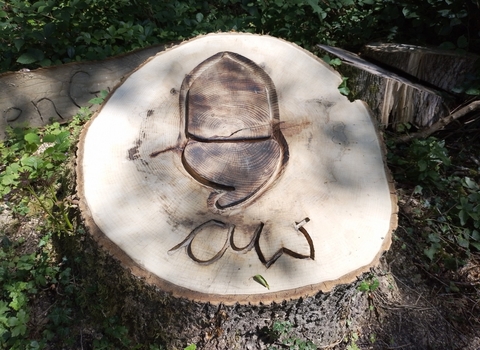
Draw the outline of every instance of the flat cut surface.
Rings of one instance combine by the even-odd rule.
[[[82,210],[91,232],[107,249],[136,274],[176,295],[203,301],[233,303],[280,301],[331,289],[335,284],[348,282],[377,262],[380,255],[390,245],[391,231],[396,225],[396,200],[383,158],[383,148],[369,112],[361,101],[351,102],[338,92],[339,75],[311,54],[294,45],[272,37],[229,33],[199,37],[160,54],[145,63],[119,86],[85,130],[79,149],[79,192],[82,198]],[[270,123],[265,135],[254,136],[255,140],[237,140],[231,143],[211,142],[214,129],[207,128],[207,140],[192,140],[186,125],[184,80],[197,77],[195,69],[205,61],[222,52],[230,52],[252,61],[271,82],[275,95],[264,100],[277,101],[277,110],[260,114]],[[232,187],[256,182],[232,197]],[[260,274],[268,283],[269,289],[257,281]],[[215,205],[216,201],[226,197],[224,205]],[[200,161],[195,153],[205,154],[205,159]],[[196,88],[196,94],[202,93],[201,84]],[[237,177],[228,167],[240,171]],[[207,109],[214,110],[215,104],[209,104]],[[250,158],[256,166],[247,165]]]

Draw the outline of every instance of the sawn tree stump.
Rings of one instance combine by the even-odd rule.
[[[78,187],[82,212],[90,233],[104,249],[147,285],[154,286],[162,296],[172,295],[171,305],[193,318],[206,305],[246,305],[225,307],[226,318],[240,317],[258,331],[264,313],[276,313],[286,308],[323,309],[328,296],[317,293],[331,291],[335,286],[348,283],[377,263],[380,256],[390,246],[392,230],[396,227],[396,200],[391,179],[384,162],[384,147],[368,109],[362,101],[349,102],[338,90],[340,76],[321,60],[295,45],[272,37],[229,33],[199,37],[157,55],[139,67],[116,89],[84,130],[78,150]],[[318,314],[309,321],[299,321],[316,341],[331,341],[335,336],[322,337],[328,322],[318,325]],[[217,335],[217,344],[233,344],[231,327]],[[273,306],[252,307],[248,304],[269,304]],[[331,295],[338,299],[338,287]]]

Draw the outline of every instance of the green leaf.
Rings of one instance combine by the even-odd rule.
[[[38,134],[34,133],[29,133],[24,136],[25,141],[26,141],[30,144],[40,144],[40,138]]]
[[[419,185],[415,186],[414,190],[414,194],[422,194],[423,190],[423,187]]]
[[[204,17],[205,16],[201,13],[197,13],[196,15],[196,19],[198,23],[202,22],[202,21]]]
[[[464,184],[470,189],[475,190],[479,189],[479,187],[477,183],[469,177],[465,177],[464,180]]]
[[[44,59],[44,54],[41,50],[37,49],[35,49],[29,48],[26,53],[22,54],[16,61],[17,63],[24,64],[29,64],[40,61]]]
[[[346,96],[348,96],[350,93],[350,91],[347,85],[348,78],[344,77],[342,77],[342,82],[339,86],[338,89],[340,93]]]
[[[89,101],[90,104],[99,104],[103,103],[104,99],[100,97],[95,97],[97,98],[94,98],[90,100]]]
[[[434,259],[435,254],[439,251],[440,245],[439,243],[433,243],[429,248],[424,250],[424,253],[432,262]]]
[[[55,24],[51,22],[49,23],[48,23],[44,26],[43,31],[45,37],[48,38],[55,32]]]
[[[5,314],[10,311],[10,308],[8,307],[8,303],[2,300],[0,300],[0,316]]]
[[[71,46],[67,47],[67,54],[69,58],[73,58],[75,54],[75,48]]]
[[[10,175],[5,175],[0,178],[2,179],[1,184],[4,186],[12,185],[13,184],[17,184],[18,182],[16,179],[18,178],[18,174],[8,174]]]
[[[480,95],[480,88],[470,88],[465,91],[465,93],[468,95]]]
[[[473,230],[471,234],[472,239],[477,240],[475,241],[480,241],[480,235],[479,231],[475,230]]]
[[[402,12],[406,19],[407,18],[417,18],[419,17],[417,13],[406,7],[404,7],[402,11]]]
[[[428,165],[426,161],[422,159],[418,161],[418,168],[420,172],[424,172],[427,169]]]
[[[197,348],[195,344],[191,344],[185,348],[183,349],[186,350],[196,350]]]
[[[18,50],[16,51],[20,51],[20,50],[23,46],[25,42],[23,39],[14,39],[13,41],[16,49]]]
[[[268,289],[270,289],[270,288],[267,282],[264,277],[259,274],[258,274],[253,277],[254,281],[255,281],[263,286]]]
[[[312,8],[314,13],[321,14],[324,12],[320,7],[318,4],[319,1],[317,0],[307,0],[307,2],[311,7]]]
[[[357,289],[362,292],[366,292],[370,290],[369,285],[366,281],[362,281],[358,287]]]
[[[0,9],[0,18],[7,17],[8,17],[8,15],[5,11],[1,11]]]
[[[38,157],[34,156],[29,156],[31,157],[26,157],[21,159],[21,164],[24,166],[33,167],[31,168],[37,169],[39,164],[40,159]]]
[[[458,216],[460,220],[461,225],[464,226],[467,221],[469,217],[468,212],[462,209],[462,210],[459,211]]]
[[[469,246],[469,241],[466,239],[462,237],[458,236],[457,237],[457,242],[459,245],[460,246],[464,248],[468,248]]]

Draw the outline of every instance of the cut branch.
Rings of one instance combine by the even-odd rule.
[[[450,123],[460,118],[473,111],[480,109],[480,100],[472,102],[466,106],[451,114],[446,117],[442,118],[432,125],[418,132],[411,134],[402,136],[395,139],[395,143],[404,143],[412,141],[414,139],[425,138],[440,130]]]

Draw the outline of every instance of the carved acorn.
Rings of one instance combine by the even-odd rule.
[[[181,113],[185,121],[185,133],[188,140],[183,152],[182,159],[185,168],[197,181],[221,191],[213,191],[208,203],[219,209],[230,208],[258,197],[276,178],[288,160],[288,147],[279,127],[279,114],[276,90],[272,80],[264,70],[246,57],[230,52],[221,52],[200,63],[183,81],[180,98]]]

